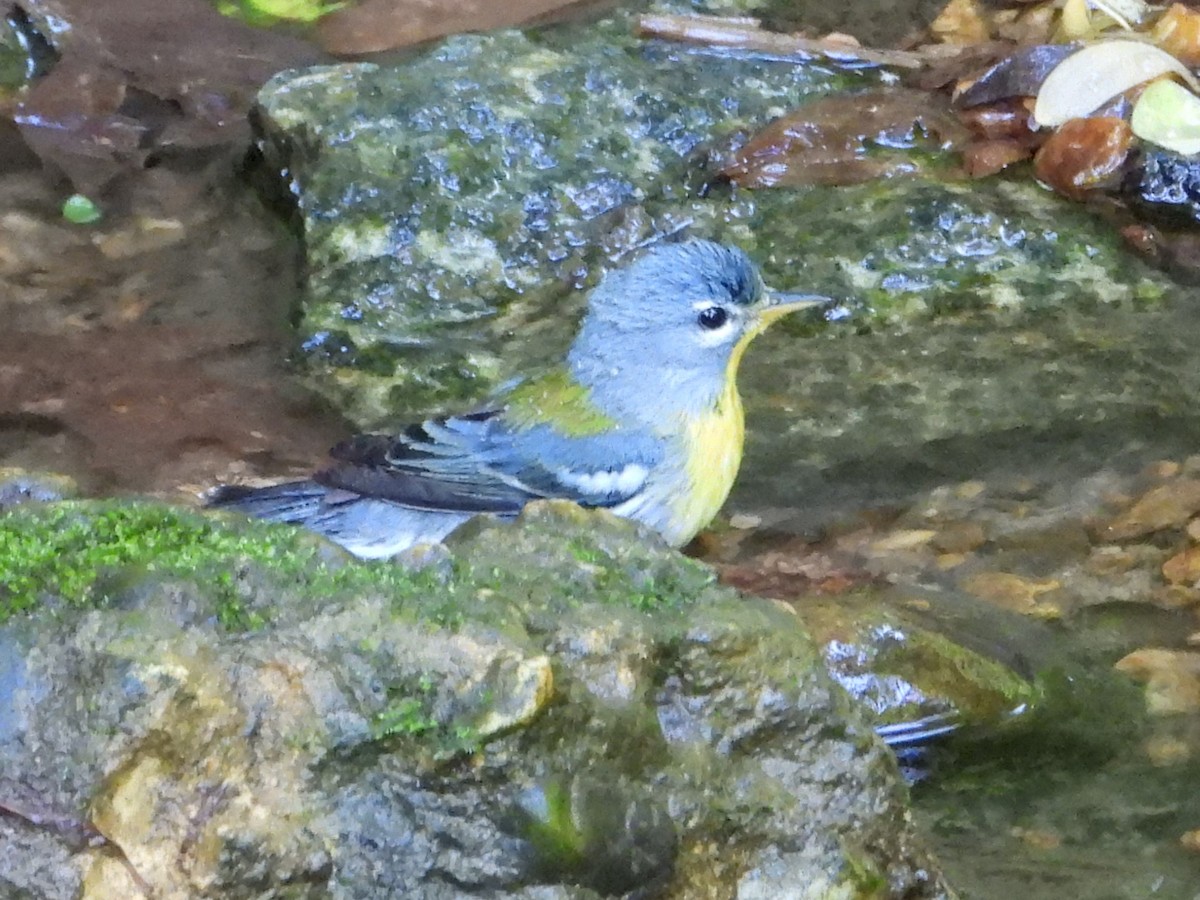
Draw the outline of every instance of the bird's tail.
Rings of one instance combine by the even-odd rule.
[[[323,502],[328,492],[326,488],[312,481],[297,481],[259,488],[237,485],[222,485],[211,490],[205,497],[205,505],[210,508],[233,510],[258,518],[284,523],[307,524],[313,521],[322,509]]]
[[[470,513],[413,510],[389,501],[365,497],[353,492],[323,486],[313,481],[296,481],[263,488],[229,485],[214,488],[205,498],[207,507],[235,511],[265,520],[303,526],[324,535],[358,556],[365,558],[380,558],[390,556],[415,544],[440,541],[455,527],[470,518]]]

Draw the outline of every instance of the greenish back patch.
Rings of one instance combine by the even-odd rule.
[[[617,423],[593,404],[589,389],[573,380],[565,369],[555,369],[519,385],[510,393],[507,402],[506,419],[518,428],[528,428],[548,423],[564,435],[578,437],[599,434],[616,427]]]

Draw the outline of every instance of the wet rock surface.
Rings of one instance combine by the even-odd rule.
[[[160,896],[232,896],[248,888],[300,896],[543,896],[800,896],[820,884],[822,896],[950,896],[909,823],[894,763],[857,710],[823,672],[818,653],[792,615],[714,585],[708,569],[664,551],[626,522],[551,505],[530,510],[518,526],[471,525],[444,551],[418,553],[419,569],[362,565],[287,529],[235,524],[160,508],[83,503],[22,508],[0,523],[6,562],[0,676],[0,886],[21,896],[111,897],[150,887]]]

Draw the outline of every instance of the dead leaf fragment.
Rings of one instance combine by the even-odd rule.
[[[978,139],[962,150],[963,164],[970,178],[980,178],[993,174],[1014,163],[1032,158],[1035,151],[1046,139],[1045,134],[1031,130],[1029,126],[1030,114],[1028,97],[1001,101],[960,110],[959,117]]]
[[[1057,127],[1072,119],[1089,115],[1113,98],[1136,86],[1167,74],[1177,75],[1194,90],[1200,90],[1200,83],[1185,66],[1173,56],[1149,43],[1135,40],[1110,40],[1090,44],[1070,56],[1049,73],[1038,92],[1033,116],[1038,127]]]
[[[973,143],[962,151],[963,166],[969,177],[978,179],[992,175],[1015,163],[1025,161],[1033,156],[1033,149],[1019,141],[1011,139],[1000,139]]]
[[[1038,179],[1063,195],[1080,200],[1089,191],[1116,185],[1122,173],[1133,137],[1129,124],[1122,119],[1109,117],[1070,120],[1050,137],[1037,153],[1035,159],[1035,172]]]
[[[984,14],[976,0],[950,0],[931,24],[930,29],[937,39],[945,43],[968,45],[982,43],[990,37],[989,26]]]
[[[1150,31],[1150,36],[1156,44],[1186,65],[1193,67],[1200,65],[1200,13],[1180,3],[1174,3],[1158,20]]]
[[[752,189],[813,184],[849,184],[916,173],[918,165],[908,154],[893,151],[914,147],[923,137],[931,137],[943,150],[964,145],[968,135],[963,127],[936,98],[916,91],[896,90],[822,98],[774,121],[742,147],[722,169],[721,174],[740,186]]]

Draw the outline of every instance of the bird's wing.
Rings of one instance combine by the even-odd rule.
[[[547,425],[515,426],[506,420],[502,410],[489,410],[465,416],[431,420],[407,429],[398,436],[362,435],[342,443],[330,451],[335,463],[314,477],[320,484],[398,503],[412,508],[435,511],[516,513],[533,498],[566,498],[587,506],[605,507],[618,505],[638,494],[663,451],[656,439],[633,439],[619,429],[588,435],[565,435]]]

